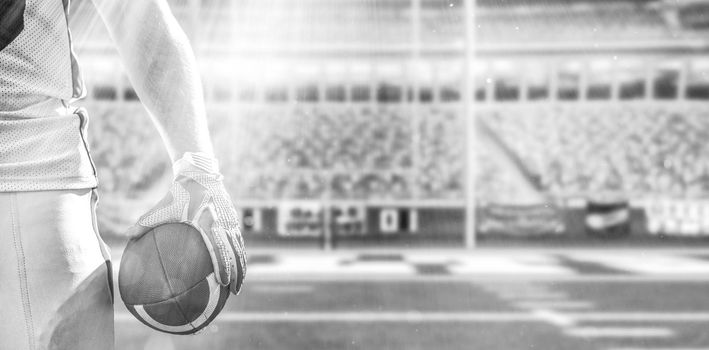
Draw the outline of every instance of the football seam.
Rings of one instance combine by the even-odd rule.
[[[160,253],[159,249],[157,249],[157,243],[156,246],[156,250],[158,254],[161,266],[164,276],[167,277],[164,267]],[[205,280],[204,278],[198,281],[184,290],[183,293],[184,293],[193,289],[200,283]],[[132,305],[152,305],[172,299],[172,297],[167,299],[160,301],[152,303],[141,303],[129,304]],[[166,281],[171,294],[175,294],[170,283],[166,278]],[[123,300],[124,296],[121,289],[119,283],[119,292]],[[224,286],[219,285],[223,288]],[[205,278],[209,276],[208,274]],[[155,243],[156,241],[154,236]],[[120,268],[119,271],[120,274]],[[125,304],[125,299],[124,302]]]
[[[167,299],[160,301],[152,303],[138,304],[129,304],[134,306],[138,305],[147,306],[151,306],[170,301],[177,298],[179,296],[174,296]],[[182,293],[180,295],[184,294],[198,287],[198,284],[205,280],[202,280],[193,286],[187,289]],[[218,287],[222,288],[226,287],[220,286]],[[182,312],[182,309],[179,310]],[[184,313],[183,316],[185,316]],[[179,307],[179,302],[178,305]]]
[[[191,335],[195,334],[206,327],[214,321],[220,312],[216,312],[211,315],[206,322],[195,328],[194,325],[192,330],[181,332],[167,332],[163,329],[157,328],[143,320],[139,318],[140,321],[149,327],[153,329],[175,335]],[[228,290],[226,291],[223,290],[219,293],[225,293],[226,296],[222,302],[220,302],[221,307],[219,307],[219,311],[223,308],[226,301],[227,301],[229,294]],[[128,310],[134,310],[134,306],[130,306]],[[145,304],[142,306],[147,306],[156,304],[158,303],[152,304]],[[171,298],[166,300],[167,301],[175,298]],[[221,289],[225,289],[222,285]]]
[[[160,250],[160,248],[157,242],[157,234],[153,232],[153,238],[158,256],[158,259],[169,290],[172,297],[166,301],[176,298],[174,291],[165,269],[164,264]],[[187,320],[190,325],[195,328],[191,321],[190,322],[185,312],[181,306],[179,302],[175,302],[177,308],[184,319]],[[186,290],[190,290],[196,286],[199,282],[192,287]],[[185,294],[183,292],[179,294]]]

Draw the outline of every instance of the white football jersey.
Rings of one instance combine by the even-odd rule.
[[[84,90],[76,59],[72,51],[71,38],[68,27],[68,16],[69,0],[2,0],[0,4],[0,192],[84,188],[94,187],[96,183],[93,167],[88,157],[85,138],[86,117],[74,113],[69,104],[72,100],[82,97]]]

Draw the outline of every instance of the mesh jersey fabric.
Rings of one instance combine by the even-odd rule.
[[[3,20],[0,50],[0,192],[77,189],[96,187],[95,171],[89,157],[86,140],[87,114],[70,108],[70,102],[84,96],[84,86],[72,48],[68,22],[69,0],[6,0],[4,6],[0,6],[0,16]],[[22,17],[19,22],[18,11]]]
[[[11,3],[25,2],[23,18],[23,28],[19,33],[0,53],[0,118],[5,119],[42,117],[52,115],[70,100],[81,97],[84,93],[83,85],[75,56],[72,52],[67,13],[69,4],[69,0],[7,0]],[[0,11],[8,11],[12,8],[0,9]]]
[[[97,184],[94,167],[86,147],[85,137],[87,116],[81,111],[80,114],[17,120],[0,120],[0,192],[82,189],[96,187]]]

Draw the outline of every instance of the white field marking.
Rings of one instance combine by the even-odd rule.
[[[249,268],[249,274],[252,276],[257,275],[261,276],[274,275],[289,275],[293,276],[300,275],[337,275],[341,276],[356,275],[416,275],[416,270],[412,265],[402,261],[359,261],[344,265],[341,263],[346,259],[341,259],[335,256],[283,256],[278,258],[278,262],[274,264],[256,264]]]
[[[494,282],[508,282],[512,283],[527,282],[554,282],[577,283],[649,283],[668,282],[705,283],[709,282],[709,274],[698,274],[666,275],[662,274],[652,275],[559,275],[527,274],[522,273],[475,275],[477,274],[433,275],[418,275],[414,273],[384,274],[376,272],[368,273],[358,273],[342,274],[338,272],[326,273],[312,273],[290,274],[280,271],[270,271],[264,274],[255,273],[256,267],[249,267],[249,282],[260,281],[276,281],[331,282],[407,282],[430,283],[453,282],[479,282],[483,283]]]
[[[709,274],[709,261],[706,261],[686,256],[682,256],[662,254],[645,254],[641,252],[632,253],[619,255],[611,254],[606,255],[590,254],[583,254],[573,257],[581,261],[588,261],[634,273],[645,274],[658,274],[675,275],[698,274]]]
[[[539,309],[531,311],[533,312],[531,313],[541,320],[545,321],[550,324],[551,324],[560,328],[568,328],[573,326],[577,323],[573,319],[565,315],[555,311],[546,309]]]
[[[263,294],[294,294],[309,293],[313,291],[314,287],[307,285],[292,285],[284,284],[280,285],[274,284],[259,284],[249,288],[249,292],[253,292]]]
[[[709,350],[709,348],[611,348],[607,350]]]
[[[445,265],[458,263],[457,262],[462,258],[454,256],[450,254],[440,253],[430,254],[404,255],[403,256],[404,261],[409,263],[424,264],[445,264]]]
[[[569,328],[564,330],[564,333],[569,336],[588,338],[664,338],[673,336],[674,332],[668,328],[652,327],[578,327],[576,328]]]
[[[506,274],[529,275],[572,275],[576,272],[560,265],[556,261],[544,256],[515,258],[511,257],[478,256],[473,258],[462,259],[456,264],[447,267],[453,274],[482,275],[502,275]]]
[[[528,312],[510,312],[504,313],[492,312],[354,312],[222,312],[217,319],[223,322],[333,322],[417,322],[423,323],[432,322],[467,322],[476,323],[495,322],[500,323],[523,322],[549,322],[548,314],[535,314]],[[601,321],[624,322],[709,322],[709,312],[684,313],[680,312],[666,312],[662,313],[644,312],[612,313],[603,312],[575,313],[557,312],[556,317],[565,317],[575,322]],[[136,321],[132,315],[124,311],[116,312],[115,319],[118,322]]]
[[[442,252],[444,253],[424,254],[403,254],[404,261],[412,263],[426,263],[449,264],[454,265],[458,264],[469,265],[484,265],[490,261],[505,260],[527,264],[554,264],[558,265],[558,260],[554,255],[532,252],[522,252],[513,255],[487,254],[477,254],[473,253],[465,255],[451,255],[450,252]]]
[[[566,313],[566,315],[579,321],[583,321],[587,322],[594,321],[634,322],[661,322],[665,323],[670,322],[709,322],[709,311],[685,312],[653,312],[634,311],[630,312],[588,312]]]
[[[594,307],[594,304],[588,301],[562,300],[537,300],[533,301],[520,301],[513,304],[517,307],[527,309],[589,309]]]
[[[560,301],[568,299],[568,295],[560,292],[553,292],[549,292],[521,293],[517,294],[507,293],[496,293],[499,298],[504,300],[511,301],[517,301],[521,300],[530,301],[548,301],[555,300]]]
[[[517,295],[525,293],[533,293],[548,292],[552,289],[542,284],[527,283],[522,282],[518,283],[488,283],[484,285],[481,285],[481,287],[492,292],[500,294],[512,294]]]
[[[246,313],[225,312],[218,315],[218,321],[223,322],[285,322],[308,323],[341,322],[385,322],[418,323],[463,322],[485,323],[494,322],[508,323],[513,322],[534,322],[539,321],[538,317],[527,313],[497,313],[477,312],[463,313],[433,312],[286,312]],[[120,312],[115,315],[115,321],[121,322],[136,320],[130,313]]]

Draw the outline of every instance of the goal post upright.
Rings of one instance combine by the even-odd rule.
[[[472,64],[475,58],[475,26],[476,0],[464,0],[465,48],[463,70],[463,107],[466,130],[465,137],[465,237],[465,246],[468,250],[477,247],[476,226],[476,177],[478,164],[477,153],[477,133],[474,89],[473,70]]]

